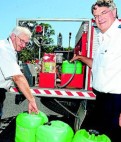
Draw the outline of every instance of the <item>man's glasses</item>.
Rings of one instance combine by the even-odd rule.
[[[30,43],[28,42],[27,42],[22,39],[18,36],[17,37],[19,38],[20,42],[26,46]]]
[[[102,14],[98,15],[94,15],[95,20],[96,19],[100,19],[99,18],[101,15],[102,17],[109,13],[110,12],[112,11],[110,10],[108,11],[104,11],[100,13]]]

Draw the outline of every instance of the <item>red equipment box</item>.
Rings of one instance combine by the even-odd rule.
[[[54,73],[41,73],[40,71],[39,76],[39,87],[42,88],[54,88],[55,86],[55,82],[56,74]]]
[[[71,81],[70,81],[66,87],[69,88],[83,88],[83,74],[75,74]],[[73,74],[61,74],[61,86],[62,86],[68,82],[72,75]]]

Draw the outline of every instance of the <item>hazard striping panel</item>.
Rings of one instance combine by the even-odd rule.
[[[37,96],[50,97],[66,98],[79,99],[88,99],[95,100],[96,98],[95,94],[91,91],[87,91],[83,90],[79,89],[81,90],[73,89],[57,89],[41,88],[31,88],[31,91],[34,96]],[[10,93],[13,93],[20,94],[20,93],[17,88],[10,88]]]

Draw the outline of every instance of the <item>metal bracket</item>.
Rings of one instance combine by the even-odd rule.
[[[87,110],[86,109],[87,104],[87,100],[82,100],[80,103],[80,105],[76,115],[79,117],[75,117],[74,128],[75,131],[79,130],[83,122],[86,115]]]

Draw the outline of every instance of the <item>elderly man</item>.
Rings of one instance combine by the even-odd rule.
[[[91,68],[92,68],[92,73],[93,77],[92,84],[93,90],[96,95],[95,107],[90,115],[91,117],[85,122],[88,124],[82,125],[88,129],[95,129],[99,131],[99,132],[107,135],[111,138],[112,142],[121,142],[121,129],[119,125],[119,118],[121,111],[121,23],[117,18],[117,9],[115,3],[109,0],[108,1],[104,0],[99,0],[94,4],[92,6],[92,13],[93,15],[98,28],[100,29],[99,38],[99,46],[96,51],[94,56],[93,59],[79,55],[73,58],[71,61],[78,60],[80,60],[86,64]]]
[[[34,112],[38,113],[38,109],[35,100],[34,96],[31,93],[29,85],[25,77],[21,71],[19,66],[17,62],[17,57],[16,59],[17,52],[19,52],[23,49],[25,48],[29,41],[31,37],[31,32],[26,27],[22,27],[19,26],[15,27],[8,38],[4,40],[0,40],[0,118],[2,114],[2,108],[5,97],[5,94],[6,92],[10,87],[13,81],[15,83],[20,90],[24,95],[28,101],[28,111],[29,113]]]

